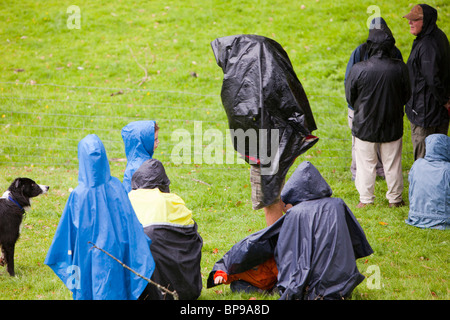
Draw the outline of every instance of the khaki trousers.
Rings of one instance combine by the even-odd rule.
[[[425,157],[426,149],[425,141],[426,137],[432,134],[438,133],[447,135],[449,127],[449,121],[448,120],[439,126],[435,127],[424,128],[411,123],[411,136],[413,147],[414,156],[414,160]]]
[[[374,143],[361,140],[355,137],[355,152],[357,169],[356,174],[355,185],[360,195],[360,202],[365,203],[373,203],[375,198],[374,193],[376,174],[376,168],[378,160],[377,153],[378,147],[380,153],[388,189],[386,196],[390,203],[397,203],[402,201],[403,184],[402,167],[402,138],[393,142],[381,143]]]
[[[350,169],[352,174],[352,179],[355,180],[356,176],[356,172],[357,168],[356,165],[354,145],[355,142],[355,138],[352,134],[352,160]],[[377,154],[378,159],[376,169],[377,176],[383,177],[385,176],[381,159],[379,151],[378,147]],[[350,128],[351,130],[352,128],[354,114],[354,110],[348,108],[348,124]]]

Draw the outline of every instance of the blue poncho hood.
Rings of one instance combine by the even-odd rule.
[[[154,269],[154,261],[150,251],[150,240],[144,233],[143,228],[137,218],[121,182],[116,178],[110,176],[110,169],[105,149],[99,138],[95,135],[88,135],[78,144],[79,172],[79,184],[70,195],[63,212],[51,246],[44,261],[72,292],[74,300],[113,299],[137,299],[148,283],[124,268],[118,263],[101,251],[92,247],[91,242],[114,256],[141,275],[150,278]]]
[[[133,173],[147,160],[151,159],[153,157],[155,136],[155,121],[137,121],[129,124],[124,127],[121,132],[125,148],[125,152],[127,159],[127,164],[123,181],[124,186],[127,192],[131,192],[131,181]]]
[[[426,154],[424,158],[425,160],[430,162],[437,161],[450,162],[450,137],[442,134],[434,134],[429,136],[425,139],[426,147]]]

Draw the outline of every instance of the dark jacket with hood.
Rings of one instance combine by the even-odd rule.
[[[450,51],[449,42],[444,32],[436,26],[437,16],[437,11],[433,8],[425,4],[421,4],[423,11],[423,25],[422,30],[417,36],[413,43],[410,55],[407,62],[411,81],[412,95],[405,108],[408,119],[414,124],[425,128],[439,126],[449,119],[448,112],[444,106],[450,98]]]
[[[353,65],[359,62],[364,61],[369,59],[368,52],[368,42],[366,41],[360,45],[353,51],[347,64],[344,81],[344,87],[346,82],[348,75]],[[382,17],[378,17],[373,19],[370,25],[369,31],[375,28],[380,24],[382,24],[388,27],[386,21]],[[394,45],[390,53],[391,58],[398,59],[403,61],[402,55],[399,49]],[[347,106],[353,110],[353,107],[350,105]]]
[[[275,202],[278,197],[286,174],[296,157],[305,152],[317,142],[319,138],[311,136],[311,132],[317,129],[311,109],[305,92],[294,71],[288,55],[278,43],[271,39],[256,35],[235,35],[216,39],[211,44],[218,65],[222,68],[224,75],[221,96],[223,105],[227,115],[232,139],[235,150],[240,153],[246,161],[261,168],[261,180],[264,207]],[[277,130],[279,140],[275,139],[276,147],[272,145],[274,133],[272,129]],[[246,138],[246,134],[255,136],[253,143]]]
[[[355,110],[352,129],[352,134],[361,140],[372,142],[390,142],[400,139],[403,134],[403,124],[404,106],[411,94],[410,86],[407,68],[403,61],[390,58],[390,53],[395,43],[395,40],[389,28],[381,23],[380,28],[370,29],[368,40],[368,60],[355,64],[350,71],[346,84],[346,95],[347,101]]]
[[[358,270],[356,264],[356,259],[370,255],[373,251],[367,240],[363,230],[354,216],[343,200],[339,198],[331,198],[332,190],[316,168],[309,162],[303,162],[297,168],[283,189],[281,196],[284,203],[294,205],[286,214],[280,231],[275,256],[278,268],[278,286],[282,299],[338,299],[347,298],[358,284],[363,281],[364,277]]]
[[[360,225],[342,199],[330,198],[332,191],[317,169],[309,162],[302,162],[284,186],[281,196],[284,202],[295,205],[284,216],[277,220],[274,224],[247,237],[237,243],[215,264],[209,275],[207,283],[208,288],[215,286],[213,278],[216,270],[222,270],[230,275],[243,272],[264,262],[274,256],[278,270],[278,279],[277,286],[281,295],[281,299],[339,299],[349,296],[353,289],[365,278],[359,272],[356,266],[356,259],[370,255],[373,251],[366,238]]]

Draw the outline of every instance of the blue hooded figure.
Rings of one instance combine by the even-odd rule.
[[[105,149],[100,139],[92,133],[78,143],[79,175],[79,184],[70,195],[63,212],[51,246],[47,254],[45,262],[72,292],[74,300],[115,300],[138,299],[148,282],[128,270],[103,252],[93,247],[90,242],[109,253],[138,273],[150,279],[155,267],[154,261],[150,251],[150,239],[145,235],[121,182],[117,178],[110,176],[110,169]]]
[[[131,191],[131,181],[133,173],[147,160],[152,159],[155,147],[155,140],[157,140],[157,126],[155,121],[146,121],[137,121],[130,123],[123,128],[121,132],[125,148],[125,152],[127,159],[127,164],[124,175],[123,184],[127,193]]]
[[[426,149],[425,157],[417,159],[414,163],[409,174],[409,195],[410,207],[408,219],[406,221],[407,224],[421,228],[428,228],[446,230],[450,229],[450,137],[443,134],[432,134],[425,139]]]

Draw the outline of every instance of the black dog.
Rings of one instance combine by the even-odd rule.
[[[31,206],[30,202],[30,198],[35,197],[48,191],[49,186],[38,185],[32,180],[28,178],[16,178],[0,200],[0,246],[2,249],[2,255],[0,258],[0,265],[3,266],[7,263],[7,270],[10,275],[14,277],[14,252],[15,244],[19,237],[20,226],[22,222],[25,211],[27,209]]]

